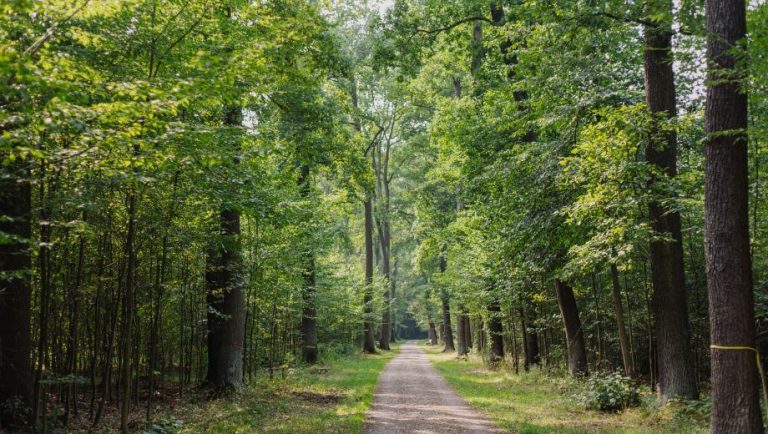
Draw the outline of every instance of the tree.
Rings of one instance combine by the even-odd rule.
[[[708,67],[705,115],[705,128],[707,135],[705,146],[706,173],[705,200],[705,245],[712,345],[712,401],[711,432],[716,433],[757,433],[763,431],[758,390],[760,382],[754,357],[755,337],[748,211],[747,96],[743,87],[745,74],[737,61],[746,33],[746,16],[745,3],[738,0],[708,0],[706,4],[707,54]]]
[[[208,369],[206,381],[220,393],[239,388],[243,382],[243,347],[245,328],[245,305],[243,291],[241,233],[241,212],[225,199],[222,203],[219,213],[219,234],[208,256],[206,275],[208,314]],[[242,109],[238,106],[229,106],[224,109],[224,135],[231,143],[226,143],[233,153],[231,163],[235,168],[239,163],[239,138],[242,121]]]
[[[677,396],[695,400],[698,395],[690,348],[686,286],[685,284],[680,213],[652,198],[649,204],[649,219],[654,233],[650,243],[650,257],[653,287],[653,297],[659,378],[659,395],[662,402]],[[646,147],[646,160],[652,167],[649,188],[658,189],[657,177],[664,176],[674,178],[677,172],[677,138],[674,129],[662,125],[676,117],[676,96],[671,45],[672,32],[670,19],[664,18],[644,27],[644,61],[646,102],[653,117],[649,143]],[[647,2],[648,15],[666,17],[672,13],[672,0],[651,0]]]
[[[568,364],[571,374],[578,376],[584,376],[588,374],[588,369],[585,344],[582,326],[579,316],[575,298],[571,287],[559,279],[555,279],[555,286],[558,303],[565,328],[568,354]]]

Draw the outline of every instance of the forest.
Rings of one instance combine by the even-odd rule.
[[[0,432],[300,432],[296,427],[205,428],[163,422],[182,410],[231,406],[269,420],[269,399],[308,399],[313,406],[355,402],[355,422],[344,428],[314,428],[314,432],[359,432],[380,371],[406,341],[417,340],[452,385],[451,368],[568,385],[588,400],[608,417],[642,403],[655,411],[697,411],[704,433],[762,433],[768,413],[768,158],[768,1],[752,0],[2,0],[0,13]],[[338,386],[325,396],[313,389],[348,369],[369,367],[363,399]],[[286,392],[303,374],[309,391]],[[531,430],[500,424],[513,432],[564,432]]]

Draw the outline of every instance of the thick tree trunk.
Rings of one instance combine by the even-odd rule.
[[[443,337],[444,347],[443,352],[454,352],[455,350],[451,321],[450,307],[448,297],[445,293],[441,297],[442,301],[443,323]]]
[[[316,281],[315,258],[314,253],[308,245],[307,250],[303,253],[304,267],[303,273],[304,283],[302,290],[302,315],[301,319],[302,359],[305,363],[312,364],[316,363],[318,359],[318,349],[316,301]],[[304,164],[300,167],[299,187],[302,198],[308,199],[311,191],[310,178],[310,169],[308,165]]]
[[[367,353],[372,354],[376,352],[374,330],[373,307],[373,290],[372,286],[373,280],[373,229],[372,200],[368,192],[366,198],[364,205],[365,233],[365,282],[364,305],[364,324],[363,351]]]
[[[31,292],[29,274],[31,267],[30,247],[28,241],[31,235],[31,194],[27,171],[23,164],[18,163],[5,168],[10,176],[0,178],[0,233],[15,238],[15,242],[7,243],[0,243],[0,429],[24,425],[27,421],[27,416],[22,412],[14,411],[12,406],[4,405],[18,400],[26,409],[31,406],[32,385],[30,309],[31,303]]]
[[[625,325],[623,308],[617,267],[613,262],[610,266],[610,271],[612,283],[612,293],[616,318],[623,363],[624,371],[627,376],[631,376],[635,373],[632,359],[630,343],[627,331]]]
[[[756,344],[748,214],[747,94],[741,89],[745,73],[737,68],[733,49],[744,40],[746,32],[745,4],[744,0],[707,0],[707,58],[709,63],[707,96],[705,110],[705,128],[707,135],[705,146],[705,249],[712,344],[720,346],[741,346],[754,348]],[[760,381],[755,362],[755,354],[750,350],[713,348],[711,361],[712,395],[711,433],[763,433],[758,390]]]
[[[242,384],[243,362],[243,345],[245,330],[245,304],[243,292],[240,212],[224,202],[220,213],[218,245],[209,253],[206,274],[208,313],[207,311],[208,331],[207,343],[208,349],[208,368],[206,382],[219,391],[223,392],[229,389],[239,388]],[[228,107],[225,114],[225,125],[239,127],[242,121],[241,109],[237,107]],[[239,160],[235,156],[233,164],[239,164]]]
[[[466,336],[463,329],[464,325],[463,316],[463,306],[459,305],[457,308],[456,318],[457,328],[457,355],[460,356],[464,355],[468,353],[468,349],[466,345],[465,338]]]
[[[488,325],[490,344],[490,349],[489,358],[491,362],[497,362],[503,360],[504,354],[503,330],[500,305],[498,300],[495,296],[488,305]]]
[[[673,397],[696,399],[698,394],[690,347],[687,302],[684,272],[680,214],[659,201],[652,199],[649,203],[650,225],[656,234],[650,242],[650,253],[653,289],[653,305],[656,322],[659,396],[662,403]],[[676,118],[676,97],[671,44],[672,33],[670,23],[663,19],[645,27],[644,65],[646,101],[654,119],[650,140],[646,149],[646,161],[670,178],[676,177],[677,151],[677,139],[674,130],[658,123]],[[653,0],[647,3],[648,15],[672,14],[672,0]],[[660,193],[658,179],[651,179],[649,186],[654,193]]]
[[[428,335],[429,341],[429,345],[437,345],[438,343],[438,338],[436,329],[435,324],[434,322],[430,320],[429,323]]]
[[[576,376],[584,376],[588,375],[588,370],[586,350],[582,326],[579,315],[578,309],[572,287],[559,279],[555,279],[555,284],[557,299],[564,325],[567,343],[568,359],[569,371]]]

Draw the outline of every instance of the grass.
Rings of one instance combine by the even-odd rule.
[[[662,409],[655,407],[649,391],[644,398],[642,406],[617,413],[607,413],[588,410],[581,406],[574,397],[580,386],[578,382],[566,376],[553,376],[536,370],[518,375],[505,369],[489,370],[477,356],[466,360],[457,360],[454,354],[441,354],[439,348],[425,347],[433,365],[455,389],[463,397],[473,406],[487,415],[501,427],[515,433],[656,433],[660,432],[677,433],[708,433],[706,410],[682,404],[674,404]]]
[[[176,412],[176,418],[181,420],[180,427],[169,431],[184,433],[251,433],[258,432],[283,433],[361,433],[366,410],[370,406],[378,377],[385,364],[397,354],[398,349],[395,345],[392,351],[373,355],[356,354],[326,359],[322,365],[288,370],[284,379],[278,372],[271,381],[266,374],[250,381],[244,389],[231,399],[188,403],[183,410]],[[173,425],[175,421],[171,420],[166,424]]]

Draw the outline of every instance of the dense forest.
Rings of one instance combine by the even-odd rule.
[[[206,393],[209,399],[223,399],[258,376],[282,376],[288,368],[317,364],[335,354],[383,352],[398,340],[423,339],[459,356],[478,356],[497,369],[590,377],[616,371],[652,389],[660,406],[679,399],[710,401],[712,433],[761,433],[762,364],[768,361],[768,82],[768,3],[762,0],[397,0],[385,3],[348,0],[4,0],[0,10],[0,431],[97,430],[129,432],[166,412],[165,396]]]

